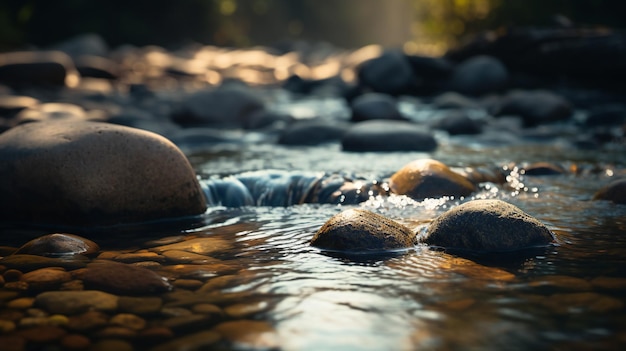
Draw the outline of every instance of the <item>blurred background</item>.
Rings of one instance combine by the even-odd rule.
[[[5,0],[0,3],[0,52],[31,47],[44,47],[82,33],[97,33],[112,47],[123,44],[146,45],[151,44],[174,48],[193,42],[210,45],[241,47],[260,45],[280,47],[300,40],[311,42],[324,42],[348,49],[376,43],[385,47],[403,48],[410,53],[437,55],[462,41],[467,36],[478,31],[514,25],[554,25],[557,20],[563,22],[566,18],[581,26],[605,26],[616,28],[623,27],[626,1],[620,0],[348,0],[185,0],[181,1],[161,0],[56,0]]]

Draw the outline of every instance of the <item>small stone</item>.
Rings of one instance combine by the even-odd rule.
[[[137,336],[137,331],[129,328],[118,326],[107,326],[99,330],[94,333],[94,336],[98,338],[123,339],[131,339]]]
[[[140,339],[144,342],[151,343],[156,343],[173,338],[174,334],[170,328],[157,326],[153,327],[149,327],[139,332],[138,337]]]
[[[174,287],[179,288],[191,290],[195,290],[199,288],[203,285],[203,282],[199,280],[193,279],[178,279],[173,282]]]
[[[91,347],[90,351],[113,351],[111,350],[120,351],[134,351],[134,348],[130,342],[124,340],[114,339],[104,339],[96,342]]]
[[[48,323],[49,325],[60,326],[64,326],[68,324],[69,323],[69,319],[67,316],[59,314],[55,314],[48,317]]]
[[[33,307],[35,299],[31,297],[23,297],[16,299],[9,302],[6,306],[10,308],[21,309],[27,309]]]
[[[22,329],[18,331],[18,334],[23,337],[30,342],[41,343],[50,343],[58,340],[62,338],[67,332],[63,329],[59,327],[53,326],[48,326],[44,325],[42,326],[38,326],[26,329]]]
[[[120,254],[114,257],[114,260],[119,262],[126,263],[135,263],[145,261],[165,262],[165,258],[161,255],[154,252],[140,252],[138,253],[126,253]]]
[[[48,321],[48,318],[43,316],[38,316],[40,317],[26,317],[21,319],[19,323],[19,327],[22,328],[30,328],[39,326],[50,325]]]
[[[116,325],[130,329],[135,330],[140,330],[145,328],[146,324],[146,320],[136,315],[127,313],[121,313],[112,317],[109,321],[110,324]]]
[[[208,255],[217,252],[217,253],[229,250],[233,245],[224,239],[213,237],[200,237],[198,238],[194,238],[176,243],[150,248],[150,250],[155,252],[160,253],[172,250],[179,250],[202,255]]]
[[[610,201],[617,204],[626,204],[626,178],[622,178],[614,181],[603,187],[594,194],[593,200],[603,200]]]
[[[60,287],[62,284],[71,280],[71,274],[61,268],[53,268],[44,268],[32,271],[25,274],[21,277],[21,281],[28,283],[29,289],[34,291],[49,290],[54,290]]]
[[[214,331],[203,331],[183,336],[155,347],[150,351],[168,351],[191,350],[200,350],[211,349],[211,346],[216,343],[221,339],[220,334]]]
[[[507,86],[509,78],[509,74],[507,69],[501,61],[494,57],[483,55],[477,55],[466,60],[457,66],[450,77],[448,84],[450,89],[463,94],[474,95],[481,95],[502,90]]]
[[[0,335],[0,345],[2,345],[2,351],[22,351],[26,350],[26,342],[25,338],[19,335],[13,334],[8,335]]]
[[[72,331],[83,332],[89,331],[100,328],[108,324],[108,315],[102,312],[98,311],[88,311],[78,315],[73,315],[69,317],[67,328]]]
[[[4,334],[9,333],[15,330],[16,328],[16,324],[12,321],[11,321],[0,319],[0,334]]]
[[[207,315],[191,314],[192,315],[174,317],[164,320],[161,323],[162,326],[172,329],[175,332],[179,331],[192,330],[192,329],[205,326],[209,322],[211,318]]]
[[[263,321],[243,320],[225,322],[218,325],[213,329],[225,339],[239,347],[250,349],[275,349],[280,347],[279,343],[278,336],[274,328],[268,323]]]
[[[420,151],[428,152],[437,149],[437,142],[428,130],[416,124],[405,121],[390,120],[386,121],[376,120],[371,120],[355,124],[346,131],[341,140],[343,151],[368,152]]]
[[[482,130],[482,126],[480,122],[470,118],[466,112],[462,110],[450,110],[443,115],[440,119],[431,124],[431,128],[447,131],[446,132],[451,135],[463,135],[480,134]]]
[[[159,297],[139,297],[121,296],[118,303],[119,305],[119,311],[122,311],[128,313],[140,315],[151,314],[155,313],[161,310],[163,303],[162,299]]]
[[[220,261],[220,260],[214,258],[206,255],[203,255],[181,250],[169,250],[162,253],[168,262],[176,264],[184,263],[205,264],[216,263]]]
[[[561,166],[552,163],[546,162],[536,162],[524,167],[522,174],[529,176],[541,176],[560,175],[566,172]]]
[[[85,350],[92,344],[89,338],[85,336],[78,334],[68,334],[63,336],[60,342],[63,349],[70,350]]]
[[[359,84],[376,92],[384,93],[392,95],[398,95],[409,91],[417,83],[409,60],[401,51],[387,51],[378,57],[365,61],[358,68],[358,72]]]
[[[21,271],[26,272],[41,268],[54,267],[61,267],[68,270],[72,270],[84,267],[89,261],[87,257],[80,255],[76,255],[71,257],[57,258],[47,257],[35,255],[23,254],[14,254],[0,259],[0,263],[8,267],[19,269]]]
[[[64,256],[69,256],[79,254],[89,256],[97,253],[100,249],[96,243],[88,239],[76,235],[63,233],[56,233],[43,236],[32,240],[25,244],[16,251],[15,254],[27,254],[53,257]]]
[[[35,305],[39,306],[47,311],[51,313],[68,315],[81,313],[90,309],[101,311],[109,311],[116,310],[118,306],[118,297],[101,291],[84,290],[86,291],[51,291],[42,293],[36,296],[35,301]]]
[[[21,278],[23,274],[21,271],[14,269],[7,269],[3,274],[3,275],[5,282],[12,282],[19,281]]]
[[[132,295],[157,293],[167,291],[171,289],[171,285],[162,277],[156,273],[148,269],[132,265],[103,260],[90,263],[84,271],[80,272],[76,275],[79,279],[82,279],[86,287],[90,289],[93,288],[117,294],[128,294]]]
[[[224,312],[230,317],[234,319],[239,319],[248,318],[256,314],[264,311],[269,308],[269,304],[264,301],[261,301],[253,303],[240,303],[228,306],[224,308]]]
[[[429,159],[421,159],[409,163],[391,176],[389,183],[390,190],[394,193],[400,195],[406,195],[417,200],[422,200],[426,198],[439,198],[445,196],[453,196],[457,197],[466,196],[475,191],[476,187],[464,177],[452,171],[444,164],[438,161]]]
[[[16,282],[9,282],[4,284],[4,289],[10,290],[21,291],[27,291],[29,288],[28,283],[23,281],[20,281]]]
[[[218,317],[222,317],[224,315],[224,311],[218,306],[213,304],[204,303],[200,303],[193,306],[192,309],[193,312],[199,314],[204,314]]]
[[[322,249],[352,252],[378,252],[387,250],[404,249],[411,247],[416,243],[415,234],[408,228],[390,219],[375,213],[361,209],[348,209],[330,218],[317,232],[311,240],[311,245]]]
[[[455,207],[436,218],[429,226],[424,241],[429,245],[451,249],[472,250],[482,252],[505,252],[548,245],[555,241],[555,237],[546,226],[536,219],[525,213],[515,206],[500,200],[474,200]]]
[[[518,116],[522,118],[525,126],[531,126],[569,119],[573,113],[570,103],[560,96],[550,92],[549,91],[514,91],[509,93],[497,104],[496,104],[491,112],[495,116]]]
[[[278,144],[283,145],[318,145],[331,142],[335,142],[341,139],[350,126],[348,124],[314,118],[314,119],[297,121],[293,123],[280,133]]]

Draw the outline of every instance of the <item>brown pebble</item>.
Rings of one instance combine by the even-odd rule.
[[[4,286],[5,282],[4,276],[0,275],[0,287]]]
[[[164,327],[151,327],[140,331],[138,337],[145,342],[159,342],[173,338],[174,334],[170,328]]]
[[[20,335],[30,342],[41,343],[49,343],[58,340],[64,336],[67,332],[62,328],[55,326],[51,326],[43,325],[41,326],[19,330],[18,333]]]
[[[96,329],[104,326],[108,324],[109,317],[105,313],[97,311],[89,311],[79,315],[70,316],[68,323],[68,329],[81,332]]]
[[[131,295],[164,292],[170,290],[171,286],[163,277],[148,269],[128,264],[104,260],[95,262],[88,264],[87,269],[76,276],[83,281],[86,287],[97,289],[116,294],[127,294]]]
[[[148,261],[165,262],[165,257],[154,252],[140,252],[136,253],[122,253],[114,257],[114,260],[119,262],[126,263],[135,263],[144,261]]]
[[[20,280],[28,283],[30,290],[38,291],[45,290],[54,290],[61,286],[61,284],[71,280],[71,274],[65,271],[64,269],[55,267],[45,268],[35,270],[24,274]]]
[[[140,330],[145,328],[146,324],[146,320],[140,317],[133,314],[125,313],[121,313],[112,317],[109,321],[110,324],[119,326],[134,330]]]
[[[13,335],[0,335],[0,345],[2,345],[2,351],[22,351],[26,350],[26,342],[25,338],[19,335],[11,334]]]
[[[90,339],[85,336],[78,334],[66,334],[61,340],[61,345],[63,349],[72,350],[83,350],[88,348],[91,344]]]
[[[94,242],[88,239],[76,235],[64,233],[56,233],[47,235],[31,240],[18,249],[15,253],[18,254],[27,254],[45,256],[69,256],[78,254],[87,255],[94,255],[100,250],[98,245]]]
[[[90,351],[113,351],[111,350],[120,351],[134,351],[133,345],[128,342],[123,340],[113,339],[103,339],[93,344]]]
[[[195,290],[199,288],[203,285],[203,282],[199,280],[191,279],[179,279],[173,282],[174,287],[191,290]]]
[[[207,314],[213,316],[223,316],[224,312],[220,307],[213,304],[203,303],[192,306],[194,307],[192,309],[193,313],[203,314]]]
[[[269,306],[267,302],[263,301],[252,303],[240,303],[228,306],[224,308],[224,312],[229,316],[235,319],[240,319],[244,318],[249,317],[257,313],[267,310]]]
[[[122,312],[142,315],[155,313],[160,311],[163,304],[162,298],[157,297],[140,297],[120,296],[118,303],[118,310]]]
[[[23,297],[10,301],[6,306],[10,308],[21,309],[25,309],[30,308],[33,306],[35,299],[31,297]]]
[[[98,338],[106,338],[125,339],[129,339],[133,338],[137,335],[137,331],[125,327],[117,326],[108,326],[94,333],[94,336]]]
[[[15,281],[11,282],[5,283],[4,288],[6,289],[20,291],[24,291],[28,290],[29,287],[27,282],[21,281]]]

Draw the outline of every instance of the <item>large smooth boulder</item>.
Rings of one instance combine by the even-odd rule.
[[[551,231],[541,222],[515,206],[501,200],[488,199],[490,200],[476,200],[465,203],[451,209],[435,219],[428,228],[424,242],[435,247],[483,252],[505,252],[544,246],[554,242],[555,238]]]
[[[452,170],[444,164],[438,161],[430,159],[418,159],[407,164],[390,177],[389,185],[391,192],[401,195],[406,195],[417,200],[422,200],[426,198],[437,198],[445,196],[467,196],[476,190],[476,186],[466,178]]]
[[[30,123],[18,126],[0,135],[0,220],[75,225],[110,224],[163,219],[202,214],[206,208],[205,200],[194,171],[184,154],[168,140],[153,133],[132,128],[97,122],[78,122],[51,121]]]
[[[407,227],[384,216],[362,209],[349,209],[330,218],[317,232],[311,240],[311,245],[325,250],[352,252],[371,252],[402,249],[408,248],[416,244],[416,235]]]

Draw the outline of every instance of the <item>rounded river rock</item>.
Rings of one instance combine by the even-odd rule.
[[[174,144],[157,134],[132,128],[97,122],[37,122],[18,126],[0,135],[0,219],[21,221],[76,225],[95,224],[110,224],[171,218],[201,214],[206,210],[205,200],[195,173],[186,157]]]
[[[409,163],[392,175],[390,179],[389,185],[392,192],[399,195],[406,195],[417,200],[422,200],[426,198],[438,198],[444,196],[466,196],[475,191],[476,187],[466,178],[459,174],[452,171],[444,164],[438,161],[430,159],[419,159]]]
[[[500,200],[491,200],[475,200],[460,205],[446,212],[434,220],[430,225],[427,231],[427,235],[424,241],[429,245],[438,247],[486,252],[504,252],[542,246],[554,242],[555,238],[551,231],[542,223],[513,205]]]
[[[416,244],[416,236],[411,230],[403,225],[381,215],[362,209],[348,209],[330,218],[317,232],[311,241],[311,245],[322,249],[339,251],[360,252],[372,252],[407,248]]]

